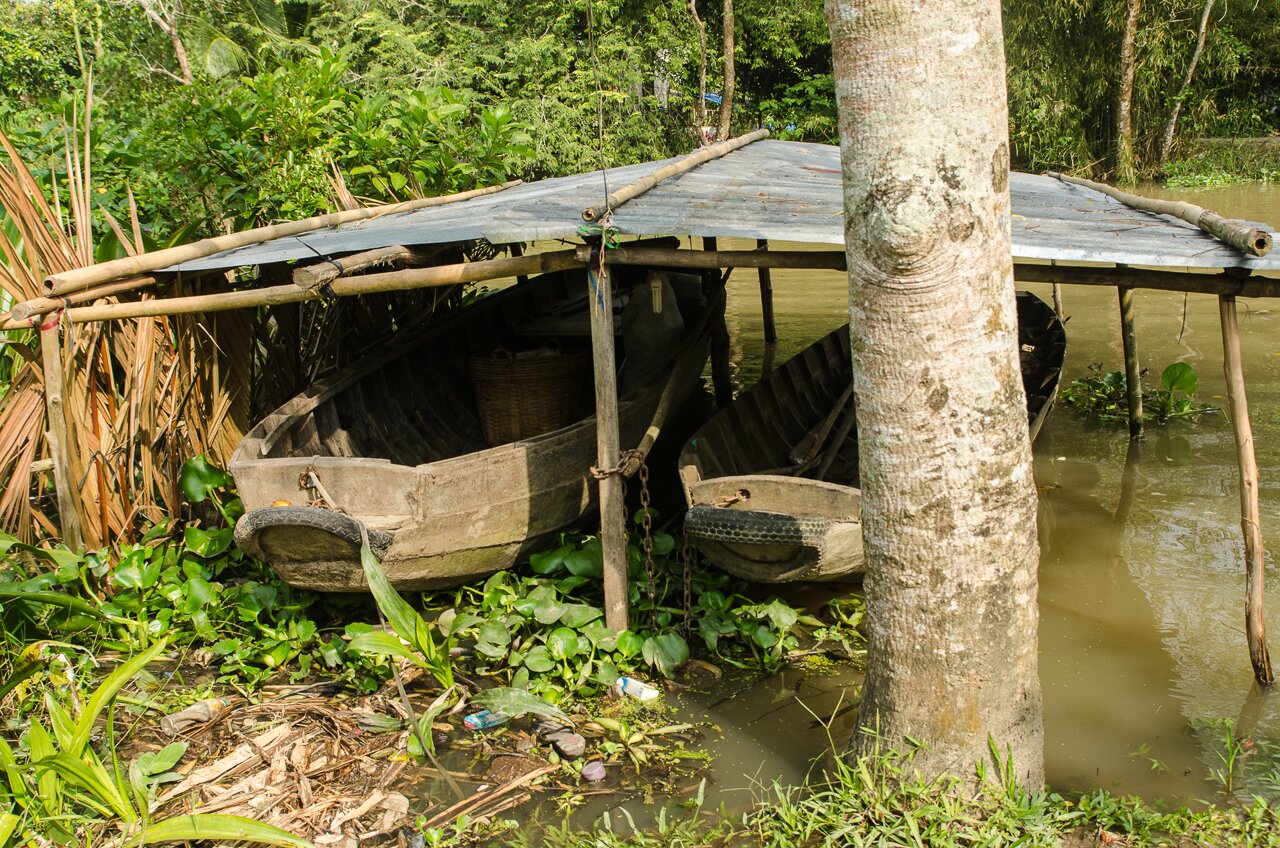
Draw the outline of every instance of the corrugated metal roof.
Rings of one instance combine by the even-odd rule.
[[[843,244],[843,205],[839,151],[836,146],[766,140],[755,142],[662,183],[614,211],[613,224],[624,236],[714,236],[830,244]],[[486,239],[497,244],[578,237],[582,209],[599,202],[604,194],[601,172],[596,172],[530,183],[467,201],[401,213],[258,244],[173,266],[166,271],[220,269],[338,255],[394,245],[417,245]],[[1280,271],[1280,253],[1261,258],[1246,257],[1185,222],[1132,209],[1094,190],[1048,177],[1016,173],[1011,175],[1013,252],[1015,260],[1055,260],[1211,270],[1238,267],[1259,271]],[[633,182],[675,159],[609,169],[611,190]]]

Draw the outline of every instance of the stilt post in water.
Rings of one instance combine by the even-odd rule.
[[[1237,449],[1240,478],[1241,523],[1244,539],[1246,574],[1245,625],[1251,663],[1257,682],[1268,687],[1274,680],[1266,640],[1264,610],[1264,554],[1259,497],[1259,477],[1245,388],[1235,297],[1221,295],[1219,302],[1228,403]]]
[[[1062,284],[1056,282],[1052,284],[1052,295],[1054,311],[1061,321],[1064,317],[1064,309],[1062,295]]]
[[[773,294],[771,280],[771,269],[762,266],[758,271],[765,344],[776,344],[777,336],[774,313]],[[768,251],[768,239],[758,239],[757,244],[758,251]]]
[[[712,327],[711,366],[713,387],[718,408],[724,408],[732,402],[733,398],[732,382],[729,363],[730,353],[730,338],[723,312]],[[720,268],[714,268],[705,273],[707,297],[713,296],[716,288],[723,285]],[[703,237],[703,251],[717,252],[716,237]]]
[[[596,409],[598,465],[592,472],[598,478],[606,625],[617,632],[628,629],[628,571],[624,481],[621,474],[619,420],[613,316],[613,298],[609,266],[601,260],[588,265],[587,274],[590,309]]]
[[[72,551],[83,547],[83,535],[70,450],[70,435],[63,398],[64,377],[65,373],[60,339],[61,327],[56,325],[48,329],[42,329],[40,337],[45,390],[47,437],[52,461],[62,540]]]
[[[1135,439],[1141,437],[1143,429],[1143,410],[1141,376],[1137,349],[1136,330],[1134,318],[1132,289],[1121,285],[1118,289],[1128,404],[1128,418],[1130,438]]]

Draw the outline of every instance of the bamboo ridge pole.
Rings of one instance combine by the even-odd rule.
[[[1237,449],[1240,479],[1241,525],[1244,539],[1246,574],[1246,599],[1245,622],[1250,658],[1255,677],[1262,686],[1269,686],[1274,680],[1266,640],[1264,606],[1264,554],[1259,497],[1259,477],[1246,395],[1235,299],[1224,295],[1219,300],[1228,403]]]
[[[348,296],[477,282],[522,274],[532,274],[581,268],[585,264],[577,259],[573,249],[518,257],[382,273],[335,280],[329,287],[335,296]],[[67,310],[65,320],[75,323],[221,311],[325,298],[319,290],[304,290],[291,283],[285,285],[212,294],[83,307]],[[0,326],[0,330],[21,328],[26,325],[11,320]]]
[[[179,263],[209,256],[224,251],[333,226],[371,219],[391,214],[444,205],[495,193],[519,184],[521,180],[514,180],[503,184],[444,196],[418,199],[384,206],[338,212],[297,221],[286,222],[206,239],[192,243],[76,269],[49,276],[45,281],[46,294],[60,295],[124,277],[145,274]]]
[[[711,145],[661,168],[649,175],[609,194],[604,203],[586,208],[582,213],[583,221],[594,222],[602,218],[608,212],[648,191],[667,179],[684,173],[706,162],[720,158],[733,151],[769,136],[770,130],[762,128],[742,136]]]
[[[1169,215],[1185,221],[1214,236],[1228,245],[1249,255],[1262,257],[1269,253],[1272,247],[1272,237],[1270,233],[1187,202],[1154,199],[1128,193],[1104,184],[1085,179],[1072,177],[1050,171],[1047,175],[1068,183],[1084,186],[1107,195],[1127,206],[1151,213]]]
[[[292,279],[295,285],[305,289],[312,289],[326,284],[340,277],[347,276],[381,265],[390,265],[400,261],[409,264],[422,264],[429,260],[431,254],[426,251],[420,251],[401,245],[395,245],[375,249],[336,259],[328,260],[294,269],[292,273]]]
[[[8,317],[14,321],[23,322],[67,306],[80,304],[102,298],[149,288],[156,285],[158,281],[153,275],[127,278],[117,282],[79,291],[63,297],[41,297],[15,304]]]

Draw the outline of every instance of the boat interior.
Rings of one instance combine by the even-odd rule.
[[[414,466],[492,448],[484,433],[470,366],[474,358],[499,355],[514,358],[580,355],[582,388],[573,421],[593,414],[587,273],[575,270],[540,275],[485,296],[404,339],[397,338],[353,364],[321,380],[268,416],[248,436],[257,439],[260,457],[320,456],[382,458],[400,465]],[[643,333],[632,333],[627,317],[632,296],[658,300],[648,268],[617,266],[612,278],[620,396],[624,397],[656,379],[673,360],[679,345],[659,353],[628,351],[646,340]],[[700,276],[664,274],[668,321],[679,320],[682,335],[697,320],[703,301]]]
[[[854,487],[859,487],[857,438],[851,383],[851,356],[847,324],[809,346],[765,377],[703,425],[686,448],[685,465],[695,454],[701,478],[767,474],[799,476]],[[1021,291],[1018,295],[1020,361],[1033,440],[1054,398],[1066,343],[1064,329],[1051,308],[1036,296]]]

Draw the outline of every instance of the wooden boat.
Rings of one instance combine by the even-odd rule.
[[[506,568],[593,509],[596,486],[588,471],[596,460],[596,429],[590,364],[586,277],[582,270],[544,275],[483,298],[416,336],[397,342],[310,387],[259,422],[236,449],[229,464],[247,511],[237,524],[236,539],[243,549],[273,565],[282,578],[296,586],[319,591],[360,591],[366,588],[359,555],[363,525],[394,586],[407,591],[452,587]],[[620,432],[624,449],[638,444],[658,409],[676,406],[699,385],[709,350],[711,319],[724,306],[722,293],[709,304],[703,297],[700,277],[671,272],[662,285],[666,329],[677,334],[664,350],[644,350],[645,312],[652,312],[647,268],[615,272],[615,322],[618,336]],[[490,445],[471,374],[475,365],[494,350],[536,350],[547,338],[582,357],[581,386],[566,385],[543,393],[557,398],[580,387],[581,405],[566,427]],[[641,319],[629,319],[638,305]]]
[[[857,441],[852,393],[849,334],[847,324],[814,343],[745,392],[701,427],[684,446],[678,465],[689,509],[684,525],[687,536],[713,563],[735,575],[757,582],[823,581],[845,577],[863,571]],[[1029,292],[1019,292],[1017,299],[1022,376],[1028,403],[1028,419],[1033,440],[1055,401],[1067,340],[1061,323],[1050,307]]]

